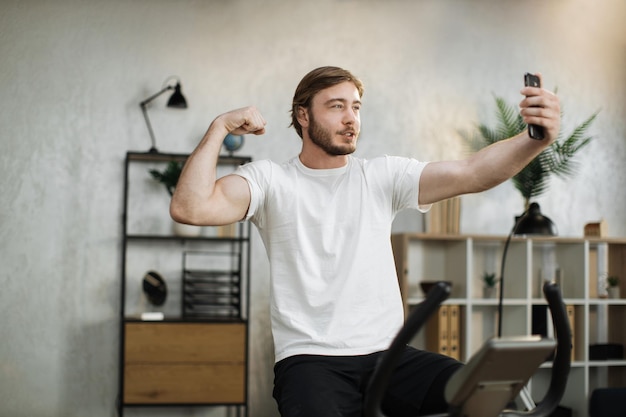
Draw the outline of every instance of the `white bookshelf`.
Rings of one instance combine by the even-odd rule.
[[[565,302],[574,312],[573,336],[574,355],[566,392],[561,404],[572,409],[574,416],[587,416],[587,402],[590,392],[597,387],[626,386],[626,359],[589,360],[589,345],[599,343],[616,343],[626,346],[626,239],[540,237],[536,238],[513,237],[509,246],[504,275],[503,336],[531,334],[533,305],[546,305],[540,290],[543,279],[555,279],[559,282]],[[493,298],[485,299],[482,292],[482,276],[484,272],[495,272],[499,278],[502,255],[507,236],[453,235],[440,235],[416,233],[392,234],[392,241],[398,274],[406,308],[421,302],[424,297],[418,283],[423,280],[428,281],[446,280],[452,282],[452,293],[446,303],[461,306],[461,360],[467,361],[488,338],[496,335],[498,306],[497,291]],[[541,400],[549,382],[550,366],[548,362],[540,368],[531,383],[531,392],[534,400]],[[620,276],[621,299],[601,298],[603,280],[608,275]],[[424,335],[420,334],[413,341],[419,348],[424,346]]]

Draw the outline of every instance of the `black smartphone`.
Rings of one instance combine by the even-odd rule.
[[[542,140],[545,138],[544,131],[543,127],[536,125],[532,124],[528,126],[529,136],[534,139],[538,140]],[[541,85],[539,77],[533,74],[529,73],[524,73],[524,80],[525,86],[541,87]]]

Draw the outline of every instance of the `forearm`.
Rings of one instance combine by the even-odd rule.
[[[537,140],[529,138],[527,130],[509,139],[492,144],[469,157],[467,161],[468,165],[467,173],[469,173],[467,184],[468,189],[464,190],[464,193],[472,193],[484,191],[494,187],[509,179],[518,173],[545,149],[550,143],[546,140]]]

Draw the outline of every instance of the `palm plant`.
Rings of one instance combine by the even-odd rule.
[[[550,175],[554,174],[563,178],[571,176],[575,173],[576,164],[572,159],[578,151],[591,141],[592,136],[587,135],[587,131],[599,112],[596,112],[575,128],[571,134],[563,140],[563,130],[560,131],[559,136],[556,140],[516,175],[512,179],[514,186],[522,195],[525,201],[525,211],[529,206],[531,200],[545,192],[548,188]],[[528,127],[523,121],[517,107],[507,104],[503,98],[495,96],[497,124],[494,129],[484,124],[479,124],[476,131],[471,133],[461,132],[462,136],[466,139],[474,151],[478,150],[486,146],[511,137],[522,132]]]

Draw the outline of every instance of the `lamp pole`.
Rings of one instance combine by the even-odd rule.
[[[517,234],[528,235],[547,235],[556,236],[556,228],[552,222],[548,217],[542,215],[538,203],[532,203],[524,213],[517,218],[513,227],[507,238],[503,252],[501,263],[500,282],[498,309],[498,323],[497,336],[502,337],[502,327],[504,283],[504,276],[505,264],[508,250],[512,236]]]

